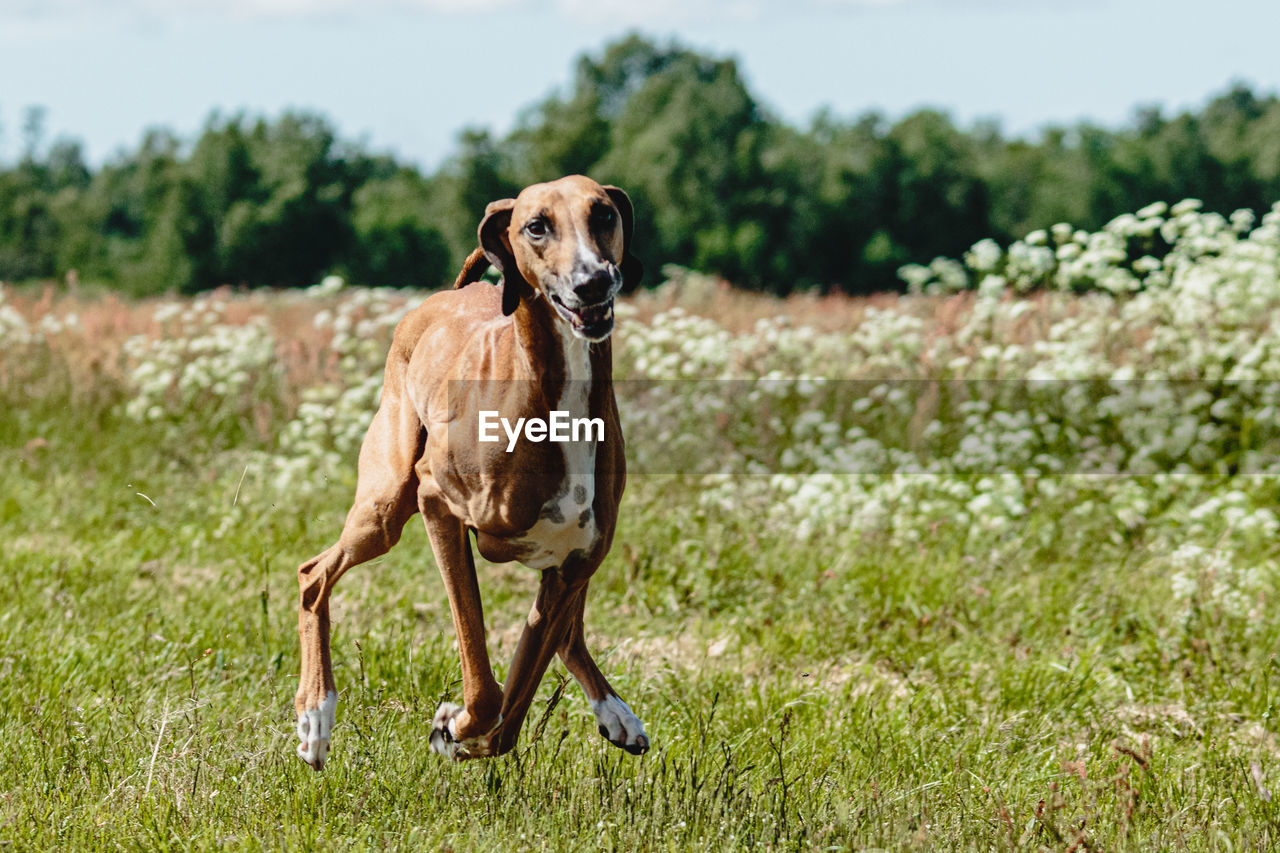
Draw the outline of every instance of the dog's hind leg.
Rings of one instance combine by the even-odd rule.
[[[649,741],[643,724],[626,703],[619,697],[600,670],[586,646],[584,632],[585,588],[574,603],[572,622],[559,650],[561,659],[583,689],[596,718],[600,734],[614,745],[634,755],[642,754],[649,749]]]
[[[490,754],[491,735],[502,720],[503,693],[493,674],[486,644],[483,610],[473,555],[466,528],[438,499],[420,496],[420,507],[432,547],[447,593],[458,643],[462,669],[464,706],[448,703],[442,704],[435,714],[430,740],[433,751],[455,759],[479,757]]]
[[[360,452],[356,496],[337,543],[299,567],[300,602],[298,624],[301,653],[300,681],[295,701],[297,714],[298,756],[318,771],[324,766],[336,717],[337,696],[330,654],[329,595],[339,579],[349,568],[386,553],[399,539],[405,522],[416,512],[416,475],[413,468],[421,445],[422,428],[412,407],[400,400],[389,371],[382,402],[367,433]]]

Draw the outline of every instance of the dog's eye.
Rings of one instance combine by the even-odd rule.
[[[540,238],[545,236],[549,230],[547,221],[542,218],[536,218],[527,223],[524,230],[531,238]]]
[[[599,206],[592,211],[592,219],[597,227],[607,227],[613,224],[616,215],[611,207]]]

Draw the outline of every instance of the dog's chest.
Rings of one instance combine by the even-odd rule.
[[[513,543],[520,549],[522,563],[534,569],[544,569],[562,565],[572,552],[590,550],[597,540],[599,533],[592,506],[594,499],[594,477],[574,476],[566,478],[562,491],[544,505],[534,526]]]
[[[594,513],[596,450],[593,440],[563,442],[557,445],[564,456],[563,480],[548,501],[541,506],[535,525],[514,541],[521,554],[520,561],[531,568],[544,569],[561,565],[573,551],[586,551],[593,547],[600,534]],[[589,412],[591,373],[588,351],[585,342],[567,339],[564,349],[566,380],[558,407],[572,418],[586,418]]]

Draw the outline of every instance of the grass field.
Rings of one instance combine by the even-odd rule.
[[[747,300],[690,275],[619,311],[618,377],[658,381],[621,392],[632,477],[613,551],[590,588],[587,635],[608,676],[646,724],[654,749],[635,759],[603,741],[577,685],[554,662],[514,756],[453,766],[428,751],[427,725],[439,701],[461,697],[449,611],[420,523],[388,556],[347,574],[334,595],[334,659],[341,697],[333,751],[322,775],[294,757],[296,565],[336,538],[354,486],[354,450],[376,402],[381,361],[394,321],[421,296],[320,287],[305,292],[144,302],[0,288],[0,846],[11,849],[741,849],[1271,850],[1280,843],[1277,622],[1268,615],[1277,591],[1280,482],[1280,217],[1228,221],[1187,207],[1129,218],[1096,235],[1062,234],[965,262],[979,292],[947,296],[921,272],[922,295],[867,300]],[[479,563],[493,654],[503,672],[537,583],[530,569]],[[1175,251],[1137,265],[1122,264],[1106,240],[1168,228]],[[937,397],[942,381],[961,384],[957,399]]]

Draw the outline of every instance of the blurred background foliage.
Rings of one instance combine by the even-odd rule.
[[[0,280],[16,281],[77,276],[138,295],[169,291],[194,292],[222,285],[303,286],[335,272],[358,284],[436,287],[446,282],[475,244],[475,229],[487,201],[512,195],[525,184],[581,172],[627,188],[638,210],[636,246],[650,271],[670,262],[714,273],[743,288],[782,294],[806,287],[857,293],[899,288],[898,267],[962,253],[983,236],[1004,242],[1063,220],[1088,230],[1152,201],[1199,197],[1209,210],[1266,209],[1280,197],[1280,99],[1237,84],[1197,111],[1168,116],[1155,107],[1138,110],[1128,127],[1111,130],[1084,123],[1045,129],[1036,139],[1006,138],[994,122],[959,129],[945,113],[923,109],[894,122],[875,112],[849,119],[822,112],[803,130],[783,123],[752,96],[735,61],[631,35],[578,62],[572,86],[527,109],[504,138],[479,129],[462,132],[456,153],[433,175],[339,137],[330,121],[313,113],[294,112],[271,118],[213,114],[195,141],[158,129],[96,170],[88,166],[77,141],[44,139],[42,110],[29,107],[21,127],[22,153],[17,162],[0,164]]]

